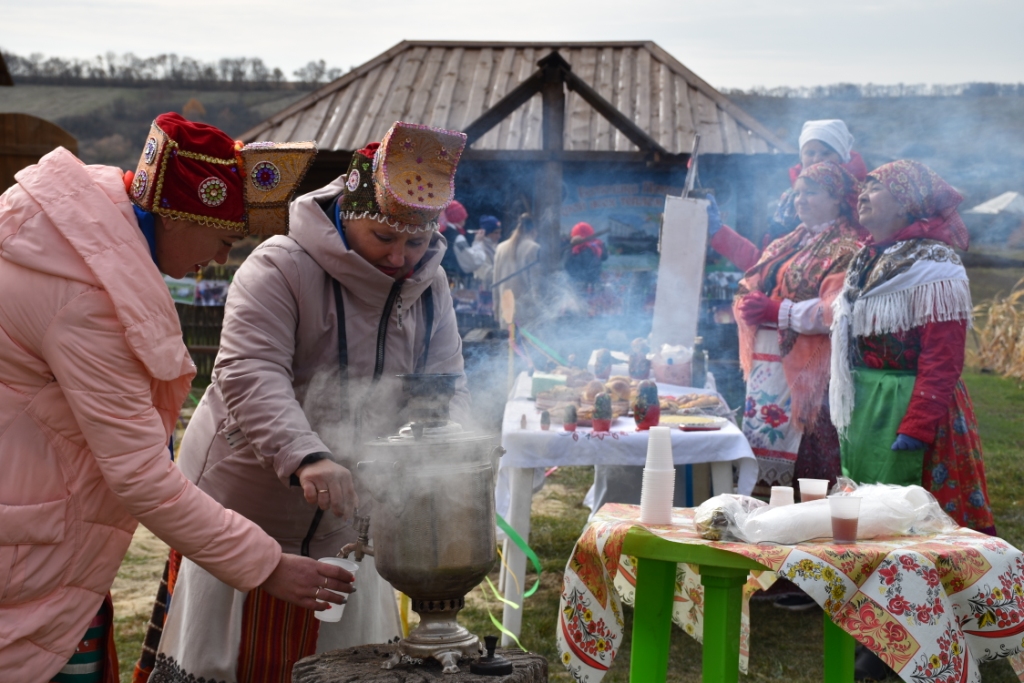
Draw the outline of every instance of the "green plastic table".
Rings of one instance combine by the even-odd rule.
[[[734,683],[738,682],[742,589],[751,570],[769,570],[765,566],[741,555],[720,549],[664,540],[637,526],[629,531],[624,542],[623,553],[637,558],[636,582],[630,675],[631,683],[665,682],[667,674],[677,562],[699,565],[704,594],[704,615],[702,680],[708,683]],[[854,639],[824,614],[824,679],[826,683],[851,683],[854,679]]]

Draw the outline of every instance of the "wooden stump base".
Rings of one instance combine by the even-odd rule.
[[[512,674],[505,676],[483,676],[470,673],[470,660],[460,660],[460,674],[443,674],[441,665],[433,659],[427,660],[422,664],[402,664],[391,670],[382,669],[381,665],[395,652],[397,646],[393,644],[363,646],[329,652],[304,658],[294,665],[292,676],[293,683],[423,683],[431,682],[452,683],[546,683],[548,679],[548,665],[545,657],[516,650],[498,650],[498,654],[513,662],[514,669]]]

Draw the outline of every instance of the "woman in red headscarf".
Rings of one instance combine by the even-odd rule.
[[[796,478],[826,479],[833,483],[841,473],[838,435],[830,420],[826,394],[829,380],[831,304],[841,288],[847,265],[867,237],[853,216],[859,184],[854,177],[835,162],[821,162],[804,168],[794,185],[794,206],[802,222],[794,231],[770,243],[754,266],[745,273],[734,308],[740,337],[740,361],[748,382],[742,428],[758,461],[759,474],[755,492],[768,496],[772,485],[792,486]],[[792,611],[814,607],[814,601],[787,582],[780,582],[774,590],[776,606]]]
[[[835,308],[835,324],[832,330],[832,374],[830,392],[833,420],[841,435],[843,471],[856,481],[922,485],[933,493],[955,522],[993,535],[996,531],[987,492],[980,440],[971,402],[960,376],[963,367],[966,332],[971,320],[972,304],[967,274],[954,249],[967,250],[969,236],[956,208],[963,198],[931,169],[916,161],[899,160],[872,171],[858,202],[859,219],[872,236],[867,246],[854,257]]]
[[[829,345],[830,305],[841,288],[846,267],[867,236],[852,216],[858,185],[856,179],[836,163],[824,162],[806,168],[795,183],[795,207],[803,222],[793,233],[772,242],[741,282],[735,307],[740,337],[740,361],[748,380],[743,429],[759,462],[758,492],[768,494],[772,485],[791,485],[796,477],[836,480],[840,472],[838,435],[830,422],[826,397],[829,375]]]
[[[608,258],[607,251],[602,241],[594,236],[595,232],[591,225],[584,222],[579,222],[571,229],[570,250],[565,259],[565,269],[570,278],[585,291],[591,290],[600,280],[602,262]]]

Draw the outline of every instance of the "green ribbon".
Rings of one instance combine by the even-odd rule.
[[[563,358],[553,349],[545,344],[539,339],[521,326],[518,326],[517,330],[522,336],[533,344],[546,355],[561,365],[565,366],[569,363]]]
[[[523,652],[528,652],[522,645],[517,637],[513,633],[503,626],[503,625],[488,609],[488,615],[493,625],[502,633],[510,637]]]
[[[508,537],[524,554],[532,562],[537,574],[537,578],[532,587],[523,594],[524,599],[532,596],[539,589],[542,567],[539,559],[535,552],[531,549],[527,543],[519,534],[500,514],[496,514],[496,521],[498,526]]]

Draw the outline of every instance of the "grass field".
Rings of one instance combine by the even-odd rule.
[[[559,468],[549,479],[549,483],[534,499],[530,544],[541,558],[544,570],[539,591],[526,602],[521,641],[526,648],[550,659],[550,681],[571,681],[558,660],[554,637],[562,572],[589,511],[580,504],[593,476],[590,467]],[[965,378],[973,398],[984,445],[990,494],[1000,535],[1016,547],[1024,547],[1024,470],[1020,461],[1024,448],[1024,432],[1019,423],[1024,410],[1024,392],[1015,382],[991,375],[967,372]],[[822,680],[821,612],[788,613],[763,602],[752,602],[750,673],[745,679],[752,682],[782,680],[803,683]],[[148,601],[136,597],[154,594],[167,550],[143,530],[138,536],[119,574],[114,594],[118,602],[117,635],[123,682],[129,681],[131,668],[139,653],[149,610]],[[669,682],[688,683],[700,681],[701,647],[678,629],[673,629]],[[500,619],[501,604],[478,588],[470,597],[461,618],[464,625],[481,635],[495,632],[487,611]],[[628,635],[631,631],[632,611],[626,608],[627,638],[606,680],[610,683],[627,682],[630,656]],[[1009,683],[1016,680],[1006,661],[983,665],[984,683]],[[532,584],[534,573],[526,578]]]

